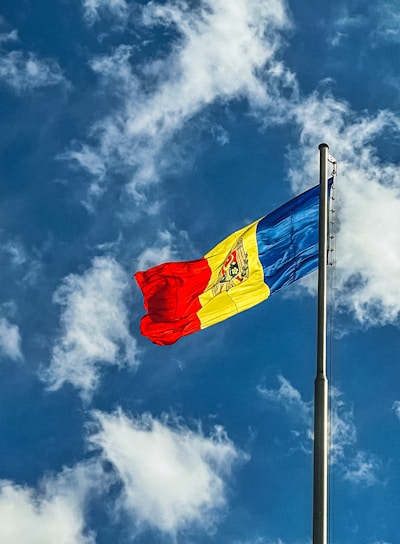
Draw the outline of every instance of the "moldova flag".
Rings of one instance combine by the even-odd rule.
[[[230,235],[200,259],[186,262],[170,262],[142,271],[137,272],[134,276],[144,296],[144,304],[147,314],[141,319],[140,328],[142,334],[158,345],[174,344],[178,339],[226,319],[261,302],[277,291],[316,269],[318,263],[319,185],[291,200],[268,215]],[[329,188],[333,185],[330,179]]]

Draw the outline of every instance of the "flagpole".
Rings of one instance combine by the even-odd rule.
[[[313,544],[327,544],[327,513],[328,479],[328,383],[326,371],[327,301],[327,290],[326,286],[327,272],[328,207],[328,152],[329,146],[322,142],[319,146],[320,156],[320,189],[319,212],[319,253],[318,276],[318,313],[317,336],[317,368],[315,382],[314,411],[314,458],[313,503]]]

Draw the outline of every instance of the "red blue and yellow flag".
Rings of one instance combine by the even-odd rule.
[[[286,203],[275,211],[230,235],[200,259],[186,262],[168,262],[144,271],[137,272],[134,276],[144,296],[144,306],[148,313],[141,319],[140,329],[142,334],[158,345],[168,345],[174,343],[183,336],[191,334],[228,318],[261,302],[277,291],[316,269],[318,265],[319,186],[316,186]]]

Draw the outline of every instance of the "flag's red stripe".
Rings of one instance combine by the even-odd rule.
[[[147,314],[141,319],[140,328],[142,334],[158,345],[166,345],[174,343],[183,336],[200,330],[201,326],[197,313],[201,306],[198,298],[205,290],[211,276],[211,270],[206,259],[203,258],[195,261],[165,263],[143,272],[136,272],[135,278],[144,295],[144,304]]]

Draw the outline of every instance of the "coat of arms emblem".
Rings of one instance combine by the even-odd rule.
[[[245,251],[242,238],[239,238],[236,243],[227,256],[221,268],[216,282],[212,288],[212,294],[215,296],[223,291],[227,291],[236,285],[240,284],[249,277],[248,255]]]

